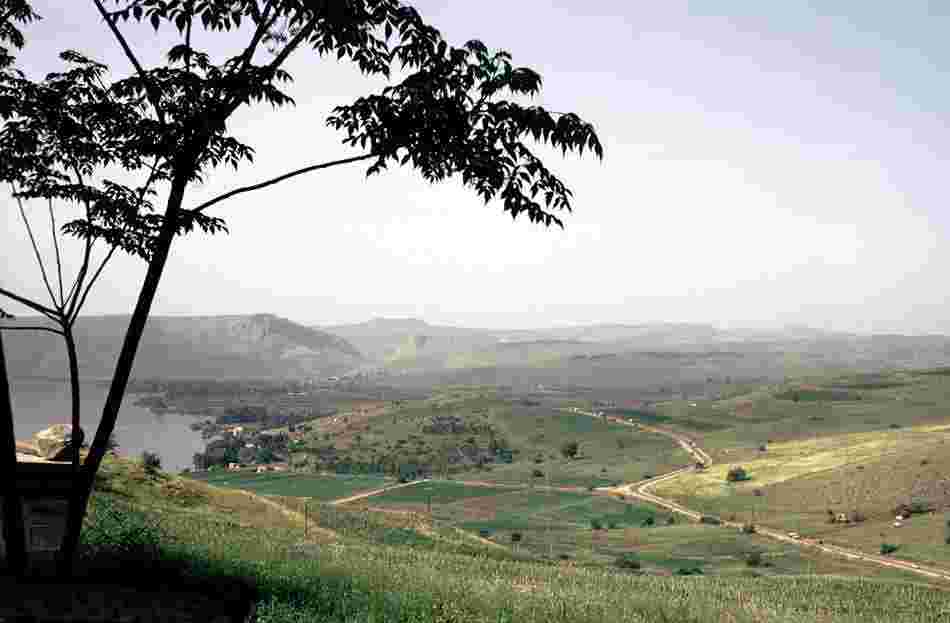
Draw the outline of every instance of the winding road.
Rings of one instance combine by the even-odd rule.
[[[787,533],[756,524],[756,534],[802,548],[886,567],[903,570],[933,579],[950,580],[950,571],[934,567],[867,553],[858,550],[825,543],[818,540],[791,536]],[[704,515],[698,511],[686,508],[674,501],[657,496],[652,491],[658,484],[674,479],[684,474],[696,471],[696,466],[689,466],[652,478],[615,487],[600,488],[598,491],[632,497],[687,517],[699,522]],[[630,422],[616,416],[607,416],[606,420],[669,437],[677,443],[705,468],[713,464],[712,458],[691,439],[681,434],[668,430]],[[742,529],[742,523],[720,520],[720,525],[725,528]],[[600,418],[596,413],[571,410],[575,413]]]

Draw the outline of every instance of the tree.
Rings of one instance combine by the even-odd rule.
[[[562,456],[568,459],[574,459],[578,455],[579,449],[579,443],[575,440],[571,440],[563,443],[560,449]]]
[[[310,172],[362,161],[368,162],[367,176],[379,173],[390,165],[411,165],[430,183],[457,177],[487,202],[497,198],[513,219],[524,213],[532,223],[564,226],[556,212],[570,209],[571,192],[531,149],[532,142],[582,154],[586,148],[602,159],[602,147],[592,126],[572,113],[556,113],[503,98],[536,95],[542,80],[532,69],[514,67],[508,52],[492,52],[478,40],[454,48],[412,8],[394,0],[341,0],[337,2],[302,2],[298,0],[238,0],[230,2],[175,0],[116,0],[117,9],[109,11],[101,0],[92,0],[96,10],[134,70],[134,75],[108,85],[98,104],[116,101],[132,103],[125,123],[118,123],[101,144],[115,147],[132,160],[120,164],[130,172],[147,171],[149,183],[137,188],[108,187],[119,201],[103,204],[104,229],[121,243],[127,229],[134,233],[132,249],[147,262],[147,269],[118,358],[98,428],[84,464],[77,504],[71,509],[63,549],[64,562],[73,558],[90,492],[125,394],[136,353],[174,238],[199,226],[210,232],[223,230],[223,222],[203,212],[234,196],[259,190]],[[188,189],[222,165],[237,166],[253,157],[253,149],[228,134],[227,122],[240,108],[264,102],[278,108],[294,103],[283,89],[292,79],[284,67],[289,56],[306,48],[355,63],[363,73],[392,81],[380,92],[336,108],[326,123],[344,133],[343,144],[360,149],[357,154],[303,167],[259,183],[237,188],[194,207],[185,207]],[[122,27],[129,20],[174,28],[177,39],[162,67],[145,68]],[[232,55],[217,63],[194,44],[193,31],[204,30],[203,42],[213,37],[233,41],[232,28],[248,36]],[[145,197],[162,197],[163,208],[152,213]],[[99,232],[90,222],[76,228],[77,236]],[[26,21],[20,14],[4,14],[4,30],[13,20]],[[396,83],[390,74],[397,63],[406,75]],[[104,116],[122,121],[123,115],[115,111]],[[142,198],[126,191],[146,188]],[[81,133],[79,127],[71,127],[66,135]],[[271,56],[262,60],[263,47]]]
[[[161,470],[162,466],[161,457],[156,453],[144,449],[141,454],[141,460],[143,467],[147,473],[154,474]]]
[[[275,456],[273,451],[269,448],[258,448],[255,458],[256,463],[261,464],[267,464],[271,463],[275,461]]]
[[[729,482],[738,482],[750,480],[752,478],[742,466],[733,466],[727,471],[726,480]]]

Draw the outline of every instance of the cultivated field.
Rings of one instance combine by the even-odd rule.
[[[321,501],[328,501],[383,487],[395,481],[375,476],[329,476],[311,475],[281,472],[259,473],[243,472],[217,472],[191,474],[192,478],[223,488],[248,490],[263,495],[303,497]]]

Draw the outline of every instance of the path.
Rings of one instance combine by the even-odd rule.
[[[368,491],[331,501],[329,505],[337,506],[382,494],[397,489],[420,484],[425,482],[429,482],[432,479],[422,479],[420,480],[410,481],[389,486],[374,490]]]
[[[950,580],[950,571],[892,558],[867,553],[853,549],[825,543],[814,539],[792,537],[786,533],[756,524],[756,534],[775,540],[820,552],[906,571],[934,579]],[[654,487],[663,482],[674,479],[686,473],[695,471],[695,467],[689,466],[652,478],[615,487],[606,487],[598,490],[633,497],[698,521],[703,517],[702,513],[685,507],[673,501],[658,496],[651,492]],[[618,417],[608,416],[607,421],[623,424],[670,437],[706,468],[713,462],[711,457],[686,436],[669,430],[633,423]],[[742,529],[742,523],[722,521],[720,525],[727,528]],[[572,412],[593,417],[598,417],[595,413],[579,411]]]

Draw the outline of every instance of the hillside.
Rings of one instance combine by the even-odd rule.
[[[360,362],[363,356],[350,342],[338,336],[303,326],[270,314],[258,314],[247,316],[174,317],[150,317],[140,345],[133,374],[140,378],[291,378],[343,372]],[[16,377],[62,377],[65,371],[65,351],[60,338],[52,334],[40,332],[11,331],[4,336],[10,374]],[[95,316],[81,319],[76,328],[81,373],[86,378],[102,378],[111,375],[128,321],[128,316]],[[22,318],[12,322],[37,324],[36,318]]]
[[[101,537],[98,559],[107,558],[116,529],[125,537],[125,556],[154,531],[137,529],[151,518],[160,520],[159,562],[149,568],[174,569],[177,573],[211,579],[242,579],[256,586],[258,619],[274,622],[309,620],[332,621],[377,620],[426,623],[437,621],[611,622],[615,621],[711,623],[721,621],[761,621],[795,623],[819,620],[831,623],[939,621],[950,605],[947,592],[910,582],[829,576],[775,577],[665,577],[539,560],[522,559],[503,548],[489,547],[422,524],[397,526],[363,514],[334,513],[330,528],[312,528],[305,539],[300,512],[277,512],[276,498],[253,496],[165,475],[149,476],[133,463],[107,462],[87,534]],[[121,508],[127,519],[104,510]]]

